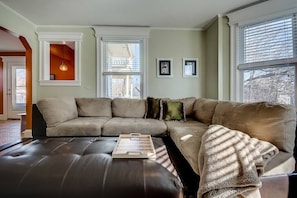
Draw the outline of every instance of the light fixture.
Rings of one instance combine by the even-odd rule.
[[[63,71],[67,71],[68,70],[68,66],[64,63],[64,49],[65,45],[63,45],[62,52],[62,57],[63,55],[62,62],[62,63],[59,67],[60,70]]]

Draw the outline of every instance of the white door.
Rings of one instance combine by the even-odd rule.
[[[24,64],[8,63],[7,82],[7,118],[10,119],[15,119],[20,118],[19,113],[22,113],[26,111],[26,72]]]

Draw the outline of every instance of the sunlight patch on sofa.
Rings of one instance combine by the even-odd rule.
[[[186,134],[188,135],[183,136],[179,139],[181,139],[181,141],[185,141],[192,137],[194,135],[190,134]]]

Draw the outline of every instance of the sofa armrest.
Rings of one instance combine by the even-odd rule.
[[[33,104],[32,107],[32,135],[34,139],[38,138],[42,138],[46,137],[46,130],[47,126],[45,121],[36,104]]]

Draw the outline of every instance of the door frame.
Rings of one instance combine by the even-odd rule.
[[[14,36],[18,39],[19,39],[25,49],[26,63],[26,116],[26,129],[32,129],[32,49],[26,38],[1,26],[0,25],[0,30],[4,31]],[[6,56],[4,55],[14,54],[13,52],[11,53],[7,52],[9,53],[0,54],[1,55]]]

